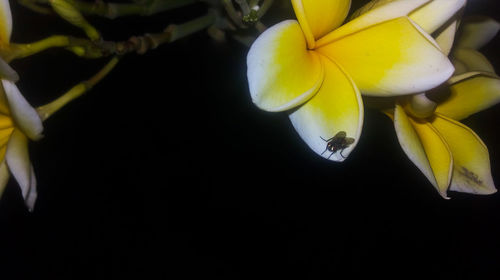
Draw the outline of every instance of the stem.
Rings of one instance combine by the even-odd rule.
[[[249,7],[252,8],[256,6],[261,1],[259,0],[250,0],[249,3]]]
[[[58,15],[69,23],[83,30],[89,38],[95,41],[100,40],[101,36],[98,30],[94,27],[85,19],[81,13],[73,4],[66,0],[48,0],[54,10]]]
[[[101,1],[95,1],[67,0],[65,1],[72,5],[81,12],[87,15],[93,15],[113,19],[119,17],[135,15],[147,16],[188,5],[198,2],[200,0],[150,0],[144,3],[109,3]],[[31,6],[36,5],[33,3],[47,3],[51,0],[18,0],[25,3],[21,3],[26,6]],[[28,4],[32,1],[32,5]]]
[[[246,0],[236,0],[236,2],[240,7],[241,11],[243,12],[243,16],[246,16],[250,14],[250,8]]]
[[[265,14],[269,9],[272,5],[274,1],[275,0],[264,0],[263,4],[262,4],[257,12],[257,15],[259,19],[263,16],[265,15]]]
[[[127,41],[121,42],[104,42],[101,44],[101,48],[105,49],[107,53],[113,53],[119,55],[123,55],[132,52],[136,52],[139,54],[143,54],[149,50],[157,48],[160,45],[173,42],[179,39],[208,28],[214,24],[216,20],[216,16],[213,10],[210,10],[206,15],[187,22],[182,24],[176,25],[172,24],[167,27],[164,32],[151,34],[145,34],[144,36],[132,37]]]
[[[53,11],[49,8],[40,6],[36,1],[30,0],[18,0],[18,3],[23,6],[35,12],[42,14],[48,15],[53,14]]]
[[[68,46],[70,41],[68,36],[58,35],[54,35],[36,42],[25,44],[10,44],[10,52],[6,54],[5,58],[8,62],[14,59],[23,58],[37,53],[53,47],[64,47]]]
[[[263,33],[267,28],[260,20],[255,23],[255,27],[259,33]]]
[[[239,15],[234,6],[232,3],[232,0],[222,0],[222,3],[226,11],[226,12],[230,18],[238,27],[243,28],[246,26],[243,24],[241,16]]]
[[[111,55],[123,55],[131,52],[135,52],[142,54],[151,49],[155,49],[161,44],[173,42],[177,40],[209,27],[213,25],[216,20],[216,16],[212,9],[207,14],[203,16],[179,25],[170,25],[162,33],[147,34],[131,38],[127,41],[119,42],[106,41],[94,42],[87,39],[61,35],[54,35],[36,42],[25,44],[11,44],[9,50],[1,53],[5,61],[9,62],[15,59],[27,57],[53,47],[63,47],[71,51],[81,57],[94,59]]]
[[[111,70],[115,67],[119,60],[119,57],[113,57],[99,72],[89,79],[78,84],[72,88],[60,97],[53,101],[45,105],[41,106],[37,108],[38,113],[43,121],[49,118],[53,114],[59,110],[67,104],[73,100],[81,96],[93,87],[112,71]]]
[[[167,40],[161,41],[161,43],[170,42],[174,41],[192,34],[196,32],[207,28],[214,24],[216,20],[216,15],[213,10],[209,10],[209,12],[204,16],[198,18],[179,25],[172,25],[169,27],[167,27],[167,31],[169,28],[173,29],[171,36]]]
[[[87,39],[61,35],[54,35],[47,38],[32,43],[24,44],[11,44],[8,51],[5,51],[2,55],[7,62],[17,59],[26,57],[41,52],[50,48],[58,47],[62,47],[66,48],[79,56],[87,58],[99,58],[107,55],[106,50],[101,49],[96,43]]]

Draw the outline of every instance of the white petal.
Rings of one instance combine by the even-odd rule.
[[[461,27],[461,35],[458,39],[456,45],[457,48],[468,48],[477,50],[487,44],[497,34],[500,29],[500,23],[490,18],[486,17],[475,17],[473,18],[469,18],[465,21],[463,23]]]
[[[1,58],[0,59],[0,78],[10,80],[15,82],[19,80],[19,77],[16,71],[11,68],[10,65]]]
[[[41,138],[43,129],[42,121],[36,110],[30,105],[22,95],[17,87],[13,82],[6,80],[1,80],[5,91],[5,94],[9,104],[12,116],[17,125],[29,138],[33,140],[37,140]]]
[[[28,140],[26,136],[20,131],[16,129],[12,134],[7,146],[6,157],[6,162],[12,174],[18,183],[21,189],[25,201],[32,203],[28,207],[33,205],[34,202],[32,197],[33,193],[32,189],[35,184],[36,187],[36,181],[32,182],[33,174],[28,152]]]
[[[37,182],[33,167],[34,166],[30,165],[31,173],[30,171],[31,177],[30,184],[27,195],[24,197],[25,203],[29,211],[33,211],[36,201],[38,195],[37,190]]]
[[[443,25],[453,17],[461,9],[465,6],[467,0],[434,0],[420,8],[410,13],[409,17],[422,27],[427,33],[431,34]]]

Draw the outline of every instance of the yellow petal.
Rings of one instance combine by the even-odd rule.
[[[303,103],[315,94],[323,81],[323,67],[317,54],[307,50],[304,36],[297,21],[289,20],[280,23],[270,28],[260,35],[251,47],[247,57],[247,74],[252,101],[261,109],[269,111],[281,111],[290,109]]]
[[[429,2],[425,5],[413,11],[408,16],[413,20],[420,26],[428,33],[431,34],[439,28],[456,15],[458,11],[464,7],[466,3],[466,0],[434,0]]]
[[[480,111],[484,110],[500,102],[500,78],[486,73],[468,73],[453,78],[451,82],[455,82],[450,86],[450,96],[438,105],[436,112],[440,113],[453,119],[460,120]]]
[[[436,39],[437,44],[438,44],[442,51],[445,55],[449,55],[450,52],[453,46],[454,41],[456,32],[458,25],[457,20],[455,20],[447,26],[440,32],[437,34]]]
[[[373,26],[330,43],[318,49],[319,52],[339,63],[347,71],[363,94],[377,96],[389,96],[423,92],[433,88],[444,82],[450,77],[454,70],[453,66],[446,56],[442,53],[433,39],[420,31],[418,26],[414,25],[408,18],[402,17]]]
[[[461,27],[461,36],[457,39],[456,48],[467,48],[476,50],[487,44],[498,32],[500,29],[500,23],[499,23],[493,19],[486,17],[471,17],[464,21]]]
[[[447,145],[443,139],[429,123],[425,122],[418,122],[407,116],[403,109],[400,105],[396,105],[394,116],[394,123],[399,142],[403,150],[409,158],[422,172],[444,198],[447,198],[447,190],[450,183],[453,163],[451,153]]]
[[[292,3],[295,13],[307,39],[309,48],[314,48],[314,41],[326,34],[330,32],[342,24],[348,13],[351,5],[351,0],[292,0]]]
[[[491,173],[489,154],[487,148],[481,140],[471,129],[460,123],[440,115],[433,120],[432,124],[440,133],[445,139],[452,152],[454,164],[453,176],[451,183],[450,190],[469,193],[480,194],[491,194],[496,192]]]
[[[0,114],[10,116],[10,111],[8,101],[6,97],[4,88],[3,87],[0,82]]]
[[[325,66],[325,79],[318,93],[306,103],[289,115],[293,125],[301,137],[312,150],[323,157],[336,161],[343,161],[349,154],[356,145],[360,135],[363,121],[363,104],[358,90],[353,82],[350,78],[337,64],[322,56],[323,63]],[[339,131],[344,131],[349,138],[354,138],[354,142],[342,151],[335,152],[325,151],[327,144],[324,139],[329,139],[336,135]]]
[[[7,46],[10,42],[10,38],[12,30],[12,19],[10,7],[9,2],[8,0],[1,0],[0,5],[0,46]]]
[[[410,1],[406,0],[394,0],[392,1],[383,1],[375,3],[372,8],[360,16],[348,22],[334,31],[326,35],[316,42],[316,47],[319,47],[346,36],[370,27],[374,25],[400,17],[407,16],[410,12],[432,0],[414,0]]]
[[[454,50],[452,54],[455,60],[459,61],[465,68],[467,72],[478,71],[496,73],[492,65],[484,55],[477,51],[472,49],[466,49],[463,48]]]
[[[0,129],[0,148],[2,148],[6,146],[14,129],[11,124],[11,126],[10,126],[3,128]],[[0,154],[0,160],[3,160],[3,154]],[[0,116],[0,118],[1,120],[3,116]]]
[[[5,95],[9,105],[12,116],[18,128],[32,140],[39,140],[42,136],[43,126],[42,121],[36,110],[32,107],[22,95],[17,87],[13,82],[6,80],[2,80],[2,84],[5,91]]]

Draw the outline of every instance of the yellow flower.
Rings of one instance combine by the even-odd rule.
[[[32,165],[31,165],[28,152],[28,139],[37,140],[41,138],[43,129],[42,122],[36,110],[28,104],[14,83],[2,76],[0,87],[0,195],[3,191],[8,181],[10,171],[19,184],[26,204],[30,210],[33,208],[36,198],[36,181]],[[12,24],[9,5],[7,0],[0,1],[0,48],[4,49],[8,47]]]
[[[480,24],[476,21],[464,24],[462,36],[457,40],[456,48],[452,52],[461,70],[469,72],[459,74],[452,77],[445,86],[427,94],[423,94],[407,98],[402,98],[397,102],[393,117],[398,139],[404,151],[435,187],[442,196],[447,198],[447,190],[479,194],[490,194],[496,192],[491,174],[489,156],[487,148],[481,140],[471,129],[457,121],[500,102],[500,78],[495,74],[492,65],[476,49],[487,43],[498,32],[500,25],[492,20],[486,20],[487,24]],[[452,27],[450,32],[443,31],[440,41],[447,52],[451,50],[449,46],[453,40],[456,28]],[[433,98],[440,102],[435,103],[427,97]]]
[[[298,20],[283,21],[265,31],[253,44],[247,56],[249,89],[253,102],[261,109],[274,112],[294,109],[290,114],[290,119],[299,134],[312,150],[326,158],[342,162],[355,146],[360,136],[363,120],[363,106],[360,94],[376,96],[392,96],[409,94],[425,91],[435,87],[447,80],[454,71],[452,64],[440,50],[436,42],[407,16],[412,11],[435,2],[430,0],[400,1],[393,1],[364,13],[355,19],[340,27],[350,8],[350,0],[291,0]],[[327,144],[324,139],[328,139],[340,132],[355,141],[342,151],[333,153],[324,153]],[[448,14],[443,12],[440,16],[445,21]]]

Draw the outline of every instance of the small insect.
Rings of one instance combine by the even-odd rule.
[[[344,158],[346,158],[342,153],[344,149],[348,148],[351,144],[353,144],[355,140],[354,138],[346,137],[346,132],[344,131],[339,131],[336,135],[329,139],[324,139],[324,138],[320,136],[320,138],[327,143],[325,150],[320,154],[323,155],[326,151],[330,151],[332,153],[328,156],[328,160],[333,154],[340,150],[340,155]]]

